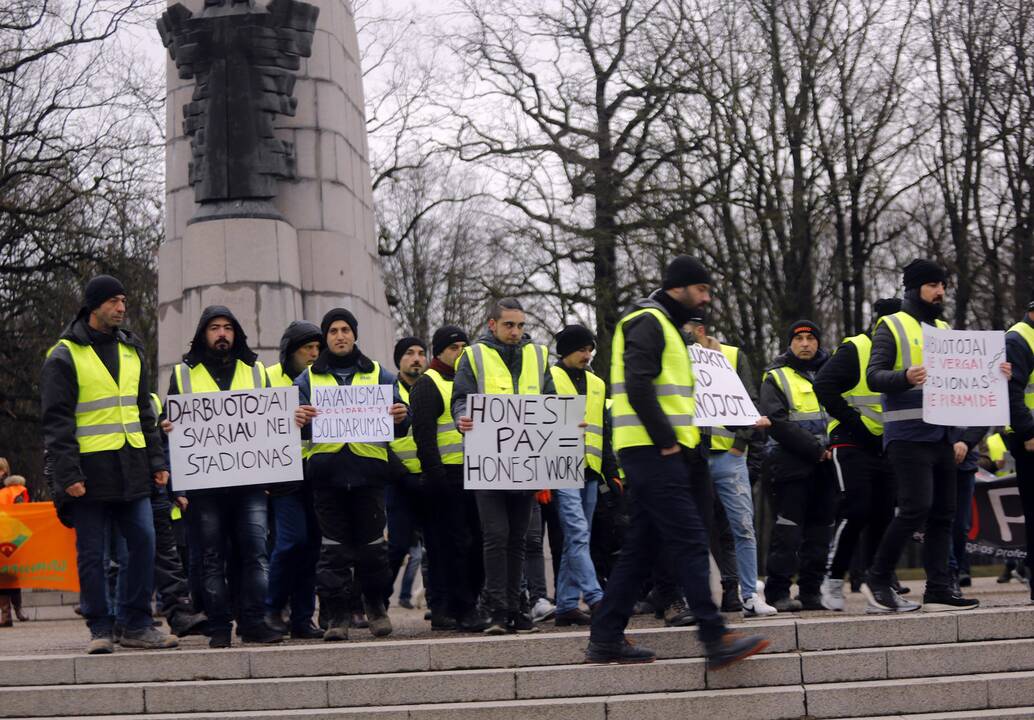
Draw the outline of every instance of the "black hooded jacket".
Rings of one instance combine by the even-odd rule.
[[[831,446],[848,445],[860,447],[875,455],[881,455],[883,451],[882,436],[873,435],[863,421],[862,417],[856,408],[850,405],[843,395],[857,385],[866,372],[866,367],[861,366],[857,348],[854,343],[845,341],[839,346],[817,374],[813,384],[818,400],[831,417],[840,422],[831,434]]]
[[[81,455],[76,437],[75,409],[78,397],[78,382],[70,351],[62,344],[57,344],[44,362],[41,375],[41,406],[47,473],[53,497],[61,512],[65,503],[77,500],[66,494],[63,489],[83,481],[86,487],[85,500],[112,502],[130,501],[151,496],[153,473],[168,469],[156,425],[156,420],[149,396],[151,387],[146,358],[140,342],[128,331],[119,329],[113,336],[90,329],[85,308],[63,332],[61,337],[79,345],[92,346],[112,376],[117,379],[119,372],[118,342],[131,346],[140,357],[141,369],[137,402],[146,448],[133,448],[127,443],[121,449]]]
[[[215,305],[205,308],[199,320],[188,351],[182,357],[183,363],[191,369],[202,363],[209,372],[221,391],[229,390],[236,370],[236,361],[240,360],[249,366],[254,364],[258,358],[257,354],[248,347],[247,337],[241,325],[232,312],[224,306]],[[219,317],[225,317],[230,320],[234,330],[234,342],[228,355],[224,358],[217,357],[208,350],[205,335],[205,329],[212,320]],[[168,395],[181,394],[177,383],[174,371],[170,379]]]
[[[284,372],[293,379],[305,368],[294,368],[291,363],[291,356],[295,350],[312,341],[320,341],[322,350],[322,331],[318,325],[304,320],[291,322],[285,330],[281,338],[279,346],[279,363]]]
[[[768,436],[777,443],[771,455],[776,480],[787,474],[809,473],[822,458],[826,448],[815,436],[790,419],[787,398],[769,371],[781,367],[790,367],[813,382],[816,375],[830,357],[828,352],[820,348],[815,357],[808,361],[799,360],[788,350],[778,357],[766,370],[767,374],[761,385],[759,409],[762,415],[768,416],[772,423]]]

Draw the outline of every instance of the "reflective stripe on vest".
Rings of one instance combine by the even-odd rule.
[[[876,324],[885,323],[893,336],[897,348],[894,371],[904,371],[911,367],[922,365],[923,361],[922,349],[923,345],[923,336],[922,325],[911,315],[903,310],[881,318]],[[922,387],[914,387],[902,392],[882,395],[882,416],[884,424],[907,421],[922,421]],[[937,328],[949,329],[948,324],[941,320],[936,320]]]
[[[521,394],[530,395],[541,394],[545,375],[548,350],[545,346],[528,343],[522,347],[521,371],[518,380],[518,388],[514,389],[512,373],[496,350],[482,343],[464,348],[477,382],[478,392],[482,394]]]
[[[700,437],[699,429],[693,425],[694,413],[692,364],[684,337],[661,306],[650,300],[640,301],[638,307],[620,320],[615,329],[612,341],[611,375],[613,446],[616,452],[626,448],[654,445],[653,441],[629,402],[625,387],[624,349],[625,345],[624,328],[628,321],[647,314],[651,315],[660,323],[665,341],[661,359],[661,372],[652,382],[661,408],[675,432],[677,442],[688,448],[697,447]]]
[[[79,344],[63,338],[58,342],[68,348],[77,377],[78,392],[75,414],[77,440],[81,454],[117,450],[128,442],[132,448],[146,447],[137,402],[142,365],[137,350],[129,345],[118,342],[119,363],[117,383],[92,346]]]
[[[395,439],[389,444],[392,450],[411,474],[419,474],[422,470],[420,462],[417,456],[417,448],[413,433],[413,429],[411,425],[405,437]],[[410,391],[401,380],[396,379],[395,384],[404,403],[409,404]]]
[[[873,393],[867,383],[866,372],[871,354],[872,340],[868,335],[860,334],[846,339],[842,342],[854,345],[858,356],[859,375],[857,383],[847,392],[841,393],[844,400],[859,413],[866,428],[875,436],[883,436],[883,412],[881,395]],[[834,418],[829,421],[828,432],[831,433],[841,422]]]
[[[303,457],[307,458],[319,454],[340,452],[347,444],[348,448],[354,455],[387,462],[387,443],[311,443],[307,450],[303,447]],[[373,362],[374,367],[371,372],[354,374],[351,379],[351,385],[379,385],[380,371],[379,363]],[[310,366],[306,371],[309,375],[310,388],[320,386],[333,386],[340,385],[335,375],[314,373]]]
[[[444,409],[437,419],[437,446],[443,465],[462,465],[463,459],[463,440],[462,433],[457,429],[451,413],[451,403],[453,391],[453,380],[446,378],[436,370],[430,369],[425,373],[434,382],[441,397]]]
[[[1026,341],[1032,353],[1034,353],[1034,328],[1026,322],[1019,322],[1010,328],[1008,332],[1015,332]],[[1034,410],[1034,368],[1027,379],[1027,383],[1025,387],[1024,397],[1026,407]]]
[[[826,434],[827,414],[819,403],[811,381],[791,368],[785,366],[771,369],[766,375],[771,375],[787,401],[788,409],[788,419],[802,427],[824,443],[827,438]]]
[[[711,449],[715,451],[727,451],[733,447],[735,440],[735,433],[723,427],[710,427],[711,440],[710,445]],[[735,371],[738,367],[738,363],[739,347],[721,344],[720,347],[722,353]]]
[[[587,424],[585,431],[585,453],[586,465],[596,472],[602,474],[603,445],[604,447],[603,430],[604,409],[606,398],[606,386],[602,379],[593,373],[586,370],[586,407],[584,419]],[[573,382],[565,370],[553,365],[550,369],[557,393],[561,395],[579,395]]]
[[[175,376],[181,394],[197,394],[213,392],[221,392],[220,388],[203,363],[199,363],[183,373],[184,364],[177,364],[174,369]],[[263,364],[256,360],[254,365],[249,365],[237,359],[234,373],[229,390],[235,390],[254,389],[267,387],[265,370]]]
[[[154,411],[156,420],[162,415],[163,411],[163,405],[159,396],[155,393],[150,393],[150,398],[152,406],[152,410]]]
[[[293,384],[293,380],[288,374],[284,372],[280,362],[266,369],[266,372],[270,387],[288,387]]]

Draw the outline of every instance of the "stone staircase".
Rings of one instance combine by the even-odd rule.
[[[33,621],[42,621],[80,619],[74,612],[73,607],[79,600],[79,593],[71,592],[47,591],[31,591],[27,590],[22,592],[23,612]]]
[[[867,718],[902,717],[927,720],[994,718],[1034,718],[1034,607],[999,607],[962,613],[914,614],[891,617],[837,616],[789,617],[744,624],[772,640],[769,651],[725,671],[707,673],[693,629],[648,628],[630,631],[630,637],[660,654],[658,663],[636,666],[588,665],[583,662],[585,632],[545,632],[530,636],[495,638],[455,636],[439,639],[297,644],[274,647],[237,646],[229,650],[185,649],[161,652],[117,651],[113,656],[33,655],[0,657],[0,717],[204,720],[252,718],[419,720],[635,720],[709,718],[720,720],[773,720],[783,718]]]

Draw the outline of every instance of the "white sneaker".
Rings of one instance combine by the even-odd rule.
[[[762,579],[757,579],[755,585],[756,591],[756,595],[764,597],[765,583]]]
[[[747,618],[754,617],[761,617],[774,615],[778,612],[776,608],[766,603],[761,594],[756,594],[747,598],[742,601],[743,606],[742,615]]]
[[[825,609],[833,611],[844,611],[845,607],[845,599],[843,590],[845,581],[842,579],[835,579],[827,576],[823,581],[820,588],[821,604]]]
[[[539,623],[550,619],[554,617],[556,608],[547,598],[539,598],[532,607],[531,611],[531,615],[533,622]]]

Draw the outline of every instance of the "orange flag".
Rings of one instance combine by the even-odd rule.
[[[60,523],[52,502],[40,502],[0,506],[0,588],[30,588],[75,591],[80,590],[76,561],[75,532]]]

